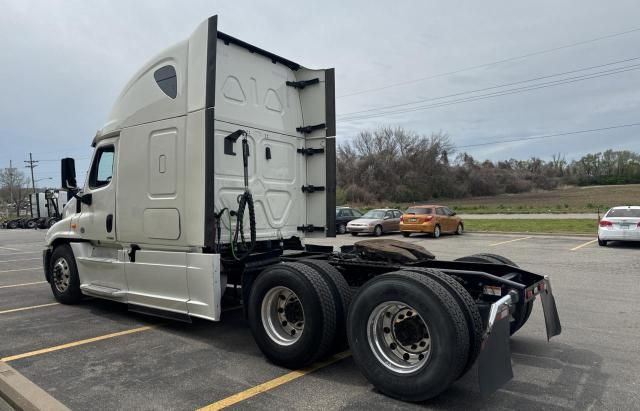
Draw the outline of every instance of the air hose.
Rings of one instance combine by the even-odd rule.
[[[251,254],[255,247],[256,243],[256,226],[255,209],[252,194],[249,188],[248,175],[248,167],[249,147],[246,130],[238,130],[236,133],[243,135],[242,146],[242,153],[244,173],[244,192],[237,197],[238,207],[237,211],[231,211],[226,208],[222,209],[216,216],[217,220],[218,248],[220,249],[220,231],[219,222],[225,210],[227,211],[229,216],[230,246],[233,258],[238,261],[242,261]],[[248,209],[250,234],[250,244],[247,245],[244,235],[244,221],[245,209]],[[235,231],[231,235],[231,216],[236,216],[236,224]]]

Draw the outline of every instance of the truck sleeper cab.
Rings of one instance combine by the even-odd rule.
[[[402,400],[421,400],[436,396],[484,356],[491,363],[508,364],[508,337],[525,323],[536,295],[543,295],[548,336],[559,334],[560,326],[548,278],[522,270],[498,256],[471,256],[460,262],[437,261],[426,250],[401,242],[366,243],[336,253],[332,247],[302,246],[305,238],[335,235],[335,92],[333,69],[312,70],[218,31],[216,15],[203,22],[187,40],[165,50],[136,73],[117,99],[107,121],[93,139],[94,153],[84,187],[77,187],[73,158],[61,160],[62,187],[73,197],[64,208],[61,220],[47,231],[43,261],[45,276],[56,299],[64,303],[75,304],[85,295],[126,303],[131,310],[188,322],[192,317],[220,321],[222,298],[229,286],[240,287],[240,295],[254,338],[264,354],[274,363],[293,368],[302,367],[350,345],[359,368],[379,390]],[[493,391],[510,378],[510,364],[497,370],[481,366],[483,392]],[[382,290],[393,290],[394,300],[387,300]]]

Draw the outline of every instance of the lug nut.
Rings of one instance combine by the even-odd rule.
[[[407,353],[406,352],[403,356],[403,358],[406,362],[407,361],[410,359],[410,355]]]
[[[282,321],[282,325],[285,326],[287,326],[288,322],[286,321]]]
[[[389,331],[391,331],[389,327],[384,327],[383,329],[384,333],[388,333],[387,334],[391,332]]]
[[[397,347],[398,346],[394,343],[392,343],[389,345],[390,349],[395,350]]]

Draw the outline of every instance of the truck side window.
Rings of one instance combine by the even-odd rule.
[[[99,188],[108,185],[111,180],[113,172],[114,146],[103,146],[98,149],[94,158],[89,178],[89,188]]]
[[[161,67],[154,72],[154,78],[156,82],[162,91],[168,96],[173,99],[175,99],[177,95],[177,82],[176,71],[174,67],[170,65]]]

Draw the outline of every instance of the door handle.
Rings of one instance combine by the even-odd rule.
[[[109,233],[111,233],[113,226],[113,216],[112,214],[108,214],[106,218],[106,231]]]

